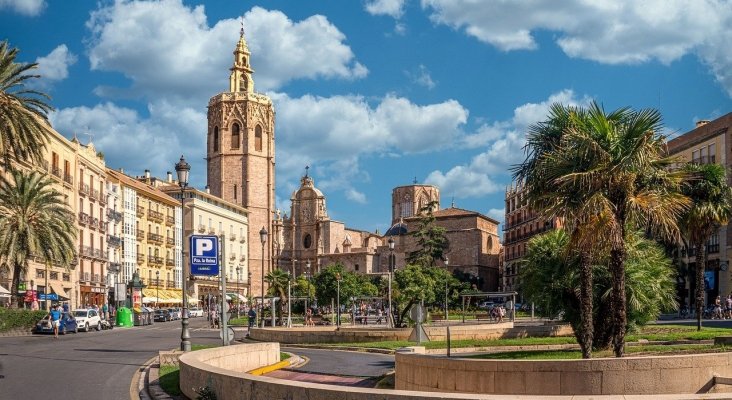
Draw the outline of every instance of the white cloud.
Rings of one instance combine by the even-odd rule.
[[[426,179],[427,183],[439,186],[443,193],[454,193],[457,198],[477,197],[497,192],[504,189],[506,185],[497,181],[496,176],[506,176],[511,166],[522,162],[525,156],[523,149],[526,141],[525,133],[528,126],[532,124],[546,119],[550,105],[554,103],[561,103],[567,105],[579,105],[586,104],[589,99],[585,97],[579,100],[571,90],[563,90],[538,103],[528,103],[516,108],[512,119],[505,121],[499,121],[481,126],[475,134],[469,135],[464,138],[463,145],[469,148],[487,146],[486,150],[474,156],[467,165],[458,165],[446,172],[436,170],[431,172]]]
[[[192,166],[191,175],[192,184],[201,187],[205,186],[206,178],[206,168],[201,151],[206,145],[205,139],[206,121],[205,113],[189,108],[181,108],[164,101],[148,104],[149,118],[142,117],[134,110],[118,106],[112,103],[99,104],[93,107],[79,107],[67,108],[51,113],[50,119],[54,127],[68,138],[75,134],[91,133],[95,147],[104,152],[107,165],[111,168],[125,167],[126,172],[139,174],[145,169],[151,169],[154,174],[163,177],[166,171],[170,171],[182,152]],[[77,135],[83,143],[88,139],[82,135]],[[137,170],[126,170],[133,165]]]
[[[404,9],[405,0],[373,0],[365,3],[365,8],[368,13],[372,15],[385,15],[390,16],[396,19],[400,18],[403,15]]]
[[[38,73],[44,80],[55,81],[59,81],[68,78],[68,68],[77,62],[77,57],[73,53],[69,52],[68,47],[64,44],[58,46],[50,53],[46,56],[37,58],[35,62],[38,63]]]
[[[38,16],[45,9],[47,5],[45,0],[0,0],[0,10],[8,9],[22,15],[29,16]]]
[[[469,0],[421,0],[422,8],[429,10],[433,22],[450,26],[504,51],[536,49],[538,45],[534,37],[535,32],[545,30],[556,32],[555,41],[568,56],[587,59],[609,64],[630,64],[647,62],[653,60],[668,64],[687,54],[696,54],[709,65],[714,75],[732,96],[732,58],[727,50],[731,39],[729,27],[732,23],[732,6],[728,0],[655,0],[638,2],[634,0],[600,1],[571,0],[567,1],[499,2],[486,3]]]
[[[346,198],[357,203],[362,204],[366,204],[367,202],[365,194],[362,193],[352,188],[346,191]]]
[[[494,208],[491,208],[487,213],[488,216],[502,223],[505,217],[505,208],[498,209]]]
[[[425,65],[419,65],[416,71],[412,72],[407,72],[407,76],[415,83],[428,89],[432,89],[436,86],[436,82],[432,78],[430,72]]]
[[[162,95],[181,99],[190,98],[202,98],[227,89],[229,68],[233,61],[231,53],[238,39],[239,23],[236,19],[222,19],[210,28],[203,6],[187,7],[179,0],[163,0],[152,2],[117,1],[93,12],[87,24],[91,34],[88,51],[92,69],[120,72],[132,81],[130,89],[98,88],[97,93],[103,95],[125,93],[130,96],[142,94],[154,99]],[[244,23],[249,47],[252,54],[252,65],[257,71],[253,77],[259,91],[275,89],[294,79],[338,78],[357,79],[367,75],[367,69],[357,61],[349,46],[344,44],[345,36],[323,16],[315,15],[295,23],[281,12],[255,7],[245,14]]]

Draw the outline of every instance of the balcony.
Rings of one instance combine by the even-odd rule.
[[[232,253],[229,257],[230,260],[235,260],[237,256],[236,257],[236,253]]]
[[[173,247],[171,246],[175,246],[175,239],[172,237],[166,237],[166,246]]]
[[[67,173],[65,173],[64,176],[64,182],[68,183],[69,185],[73,185],[73,176]]]
[[[99,274],[93,274],[92,278],[92,282],[95,283],[102,283],[101,279]]]
[[[145,210],[143,206],[139,206],[138,204],[137,209],[137,216],[139,217],[143,217],[145,214]]]
[[[59,178],[62,178],[63,176],[61,169],[56,165],[54,165],[51,170],[51,173],[55,176]]]
[[[172,216],[166,216],[166,217],[165,221],[166,225],[170,226],[174,226],[175,224],[175,218]]]
[[[106,232],[106,231],[108,227],[108,221],[104,221],[100,219],[98,223],[99,230],[102,232]]]
[[[95,217],[91,217],[89,223],[89,228],[93,229],[97,229],[99,225],[99,219]]]
[[[78,217],[78,221],[80,225],[86,225],[89,223],[89,219],[90,219],[89,215],[83,212],[79,212]]]
[[[91,274],[88,272],[83,272],[80,277],[81,280],[86,282],[90,282],[91,280]]]
[[[243,262],[244,261],[246,261],[246,256],[242,255],[239,260]]]
[[[120,271],[121,267],[121,263],[117,262],[112,262],[108,264],[107,268],[108,272],[110,272],[115,273]]]
[[[236,241],[237,235],[233,233],[230,233],[229,236],[229,240],[234,241]]]
[[[43,160],[40,161],[40,166],[41,170],[45,172],[49,172],[50,170],[50,166],[48,160],[43,159]]]
[[[197,230],[198,230],[199,233],[204,233],[206,230],[206,226],[204,225],[199,225]]]
[[[92,258],[93,256],[93,248],[89,246],[81,245],[80,244],[79,250],[79,254],[83,257]]]
[[[137,229],[137,235],[136,233],[137,240],[141,240],[140,241],[145,239],[145,232],[142,230]]]
[[[90,190],[89,185],[82,182],[80,182],[79,185],[79,194],[83,196],[88,196]]]
[[[108,235],[107,238],[107,243],[109,247],[118,248],[121,246],[122,240],[120,237],[112,235]]]
[[[99,191],[95,189],[91,189],[89,193],[89,197],[91,201],[96,201],[98,198],[99,200]]]
[[[143,264],[145,261],[145,255],[141,253],[138,253],[137,256],[137,264]]]
[[[163,222],[164,216],[165,215],[161,213],[150,209],[149,211],[148,209],[148,219],[157,222]]]
[[[102,205],[106,205],[107,203],[107,196],[104,192],[100,192],[99,197],[99,203]]]
[[[107,257],[105,252],[101,249],[92,249],[92,257],[99,260],[106,261]]]
[[[150,241],[157,244],[162,244],[164,240],[164,237],[161,235],[150,232],[147,236],[148,241]]]
[[[239,242],[243,244],[244,242],[245,244],[246,240],[245,236],[242,236],[239,240]]]
[[[212,235],[215,235],[216,234],[216,230],[212,227],[208,227],[208,233]]]
[[[174,266],[175,264],[174,259],[170,258],[166,258],[165,265],[168,266]]]
[[[115,221],[121,221],[123,217],[122,213],[109,209],[107,212],[107,218]]]
[[[167,281],[167,286],[165,287],[170,288],[175,288],[175,282],[172,280],[167,280],[166,283]]]
[[[164,263],[164,259],[162,257],[150,255],[148,257],[148,263],[150,264],[161,265]]]

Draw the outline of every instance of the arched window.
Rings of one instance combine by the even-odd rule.
[[[217,125],[214,129],[213,138],[213,151],[215,152],[219,151],[219,144],[218,146],[219,138],[219,129]]]
[[[238,189],[237,191],[237,185],[235,184],[233,188],[233,193],[234,199],[236,202],[237,198]]]
[[[262,151],[262,129],[260,125],[257,125],[255,129],[255,150],[258,151]]]
[[[239,149],[240,144],[240,127],[238,123],[234,123],[232,126],[231,145],[231,149]]]

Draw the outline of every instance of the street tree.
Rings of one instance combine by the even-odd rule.
[[[53,263],[68,268],[76,257],[76,229],[74,225],[74,216],[60,193],[52,188],[53,183],[49,178],[36,172],[25,173],[16,169],[7,176],[0,177],[0,261],[13,267],[12,294],[13,306],[18,306],[20,278],[27,273],[28,261],[33,257],[39,257],[47,264]]]
[[[24,64],[15,62],[18,52],[18,48],[10,48],[7,41],[2,41],[0,47],[0,161],[6,169],[11,167],[13,160],[39,162],[43,157],[43,150],[50,136],[50,126],[47,119],[47,113],[53,109],[46,101],[51,99],[48,95],[42,92],[26,88],[28,84],[41,76],[28,73],[38,67],[37,63]]]
[[[725,168],[718,164],[705,164],[701,165],[691,163],[685,165],[683,169],[688,175],[688,179],[681,191],[693,201],[691,206],[682,217],[681,224],[684,236],[689,248],[695,249],[696,285],[695,289],[696,305],[697,329],[701,331],[702,323],[701,319],[704,303],[704,274],[707,262],[707,250],[705,245],[711,236],[716,233],[720,226],[725,225],[732,216],[732,189],[728,186]]]
[[[282,269],[276,268],[265,275],[264,279],[268,286],[267,294],[270,296],[279,297],[279,319],[281,324],[285,304],[289,301],[288,292],[288,286],[290,278],[290,274]]]
[[[449,247],[449,242],[446,235],[446,229],[437,225],[433,212],[440,205],[435,201],[431,201],[420,210],[421,216],[417,230],[410,234],[416,239],[416,250],[409,253],[406,260],[408,264],[420,265],[425,267],[437,265],[438,260],[445,260],[444,255]]]
[[[332,302],[337,304],[338,285],[337,278],[340,274],[340,305],[348,304],[350,298],[377,296],[378,289],[367,276],[347,271],[343,265],[339,263],[335,263],[323,268],[319,273],[314,276],[315,291],[317,297],[323,306]]]

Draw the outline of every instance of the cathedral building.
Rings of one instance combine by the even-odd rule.
[[[266,274],[272,267],[273,242],[272,238],[275,201],[275,170],[274,109],[271,98],[255,92],[249,51],[242,28],[239,40],[234,51],[234,60],[229,81],[229,91],[218,94],[210,99],[208,105],[207,163],[207,185],[214,196],[243,207],[247,210],[249,226],[247,242],[250,266],[258,266],[264,262]],[[251,294],[257,296],[262,293],[260,268],[252,268]],[[266,243],[262,244],[259,233],[263,228],[269,233]]]

